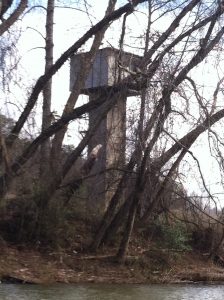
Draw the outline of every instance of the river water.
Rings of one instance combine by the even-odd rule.
[[[45,286],[43,285],[26,285],[4,284],[0,284],[0,300],[69,300],[146,300],[224,300],[224,285],[201,285],[197,284],[193,285],[132,285],[97,284],[75,285],[64,285],[62,284]]]

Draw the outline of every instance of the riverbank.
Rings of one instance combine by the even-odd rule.
[[[224,268],[214,265],[214,263],[205,256],[200,254],[191,252],[181,253],[164,249],[145,250],[133,255],[128,256],[126,263],[122,265],[115,263],[111,255],[105,251],[96,255],[80,254],[75,251],[68,253],[61,251],[48,251],[44,253],[36,250],[21,247],[10,246],[2,242],[0,254],[0,274],[1,282],[26,283],[37,283],[46,284],[59,282],[62,283],[86,283],[90,282],[101,283],[175,283],[198,282],[224,282]]]

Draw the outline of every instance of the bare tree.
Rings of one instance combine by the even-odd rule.
[[[119,261],[124,261],[136,218],[143,222],[150,218],[155,209],[163,198],[173,175],[180,166],[183,158],[189,155],[194,158],[191,148],[197,139],[223,119],[224,115],[224,110],[219,108],[218,94],[221,90],[222,79],[218,84],[211,100],[200,94],[200,81],[195,75],[200,69],[200,65],[208,61],[216,60],[216,55],[221,55],[224,28],[222,24],[223,20],[224,7],[213,0],[208,6],[206,1],[194,0],[184,1],[131,1],[115,10],[116,0],[110,0],[104,18],[94,25],[53,63],[50,45],[45,73],[36,82],[28,98],[24,109],[11,132],[5,139],[4,150],[13,152],[13,148],[18,137],[36,103],[41,92],[44,91],[45,100],[48,104],[42,132],[11,162],[7,162],[7,168],[0,178],[0,194],[2,198],[9,189],[13,181],[22,171],[23,167],[34,155],[40,146],[46,144],[49,150],[49,138],[53,137],[51,151],[47,154],[52,166],[49,180],[46,184],[46,189],[41,197],[45,203],[42,208],[46,207],[49,200],[63,184],[63,180],[89,143],[91,139],[110,110],[125,97],[128,91],[141,95],[140,103],[133,135],[134,147],[129,150],[129,160],[122,169],[122,175],[110,200],[106,211],[100,223],[91,245],[91,250],[96,250],[118,232],[121,227],[123,231],[117,256]],[[122,16],[121,32],[118,43],[120,55],[130,48],[141,57],[141,61],[135,70],[123,66],[121,61],[118,62],[118,81],[111,87],[105,87],[100,97],[83,105],[77,106],[77,99],[85,85],[85,82],[101,44],[105,40],[104,36],[109,29],[111,24]],[[86,54],[76,81],[67,100],[61,117],[51,124],[49,119],[50,109],[50,82],[52,78],[68,59],[74,55],[91,37],[93,39],[89,52]],[[66,158],[62,161],[62,148],[64,137],[70,121],[75,120],[93,111],[99,112],[94,123],[88,130],[74,149]],[[133,14],[138,15],[137,8],[142,9],[147,16],[145,34],[138,34],[136,45],[130,44],[132,37],[128,36],[128,27],[132,25],[133,19]],[[144,198],[144,215],[140,217],[137,211]],[[203,178],[199,164],[197,164],[205,191],[210,193]],[[183,124],[183,119],[186,124],[186,129],[178,133],[178,124]],[[216,137],[220,146],[220,132]],[[54,3],[48,1],[50,14],[50,4],[53,8]],[[165,22],[164,29],[161,25],[161,20]],[[147,2],[147,7],[139,5]],[[123,79],[121,75],[123,71],[126,75]],[[49,16],[49,21],[52,28],[52,20]],[[48,42],[52,43],[51,37]],[[221,154],[216,153],[216,157]]]
[[[55,5],[54,0],[49,0],[47,6],[46,26],[45,49],[45,73],[52,67],[53,63],[53,36],[54,14],[54,7]],[[43,104],[42,127],[42,132],[46,129],[51,125],[52,119],[51,107],[52,87],[52,78],[47,83],[43,89]],[[51,145],[50,142],[50,138],[46,142],[41,145],[41,156],[40,171],[40,175],[42,179],[43,185],[42,183],[43,188],[46,180],[49,176],[50,168],[50,149]]]

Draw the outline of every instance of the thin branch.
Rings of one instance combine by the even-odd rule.
[[[224,77],[222,77],[217,84],[216,88],[213,94],[213,104],[212,102],[211,110],[209,114],[212,115],[214,113],[216,106],[217,100],[217,96],[220,90],[220,87],[224,81]]]
[[[44,10],[45,10],[46,13],[47,9],[47,8],[41,5],[37,5],[33,6],[29,9],[26,11],[24,15],[29,14],[33,9],[40,8]]]
[[[216,206],[216,202],[214,198],[211,194],[207,187],[203,174],[201,170],[200,164],[198,160],[195,156],[192,151],[191,151],[186,147],[183,145],[182,144],[183,150],[184,148],[186,152],[190,154],[196,163],[197,164],[201,179],[202,179],[202,182],[205,189],[209,196],[213,201]],[[171,138],[171,139],[177,143],[180,142],[175,138],[165,129],[162,130]]]
[[[200,208],[199,206],[192,202],[194,201],[190,200],[190,197],[185,197],[176,191],[174,191],[175,194],[182,198],[189,203],[199,211],[206,216],[217,223],[218,223],[224,226],[224,223],[217,219],[213,217]]]
[[[26,28],[32,30],[36,32],[45,40],[46,39],[42,33],[36,29],[31,27],[28,27]]]

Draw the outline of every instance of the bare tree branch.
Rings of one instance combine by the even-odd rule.
[[[2,24],[0,24],[0,37],[5,32],[17,21],[19,17],[23,12],[26,8],[27,6],[28,0],[21,0],[20,3],[16,9],[11,15],[8,19],[4,20]]]

